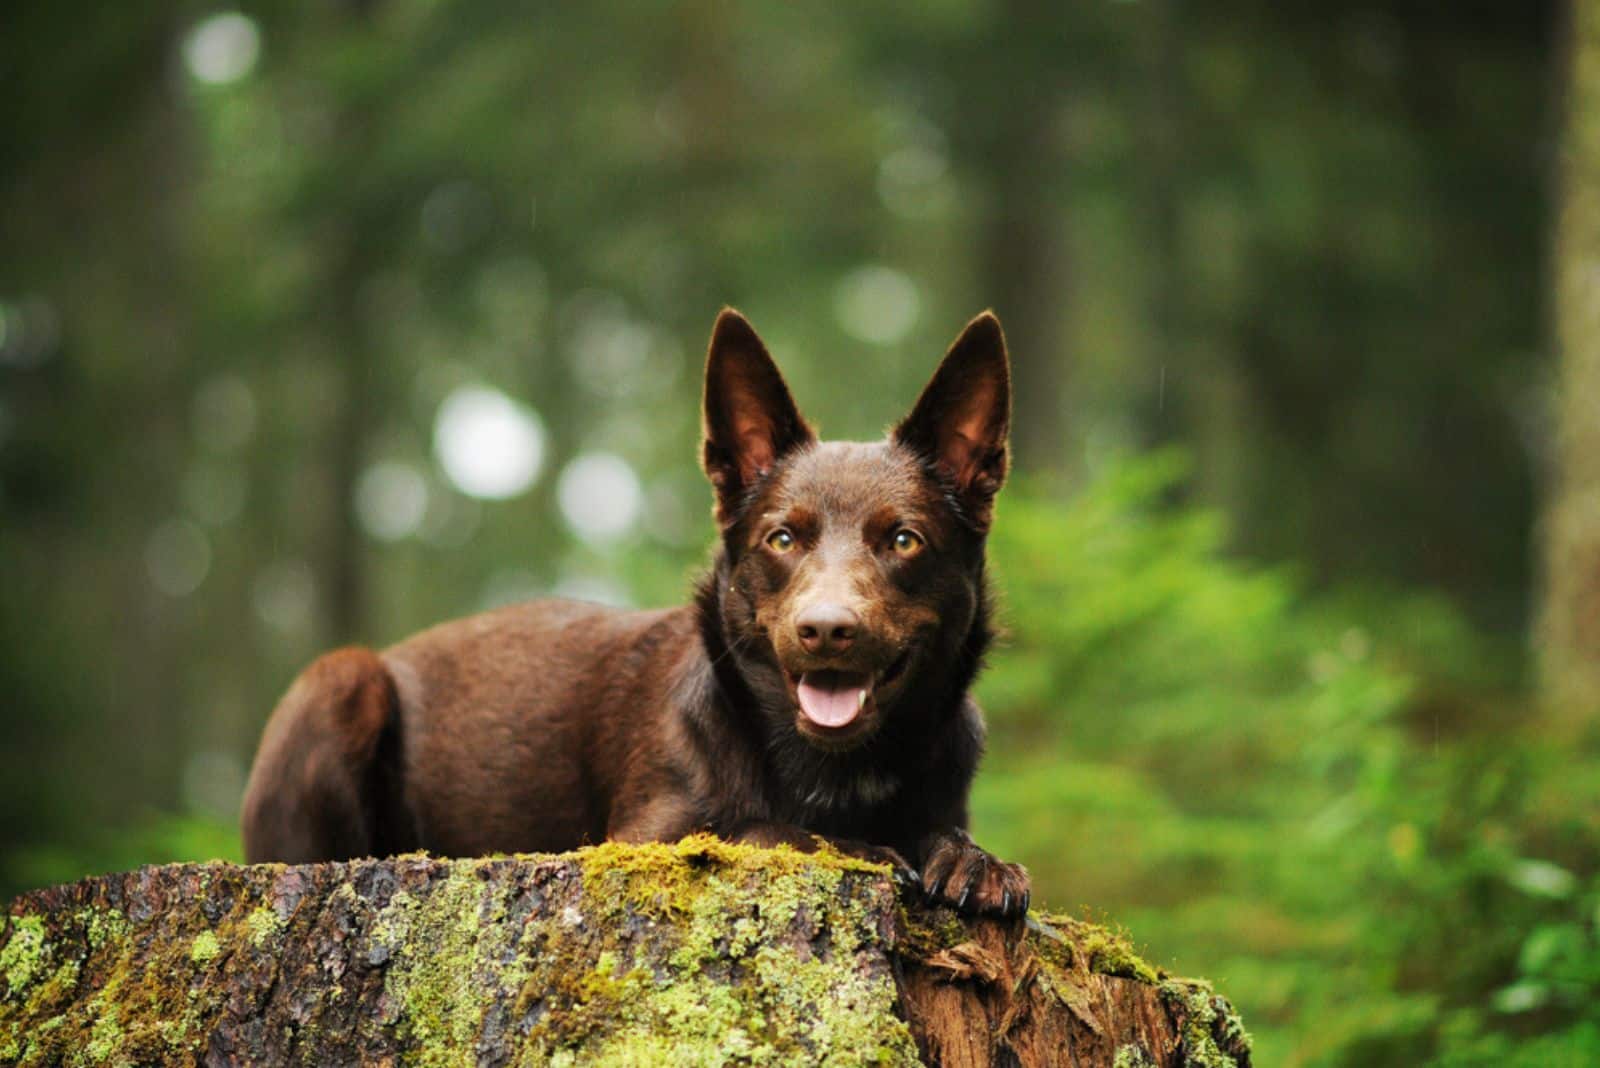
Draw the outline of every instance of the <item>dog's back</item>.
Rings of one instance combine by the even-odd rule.
[[[561,850],[601,841],[629,818],[628,799],[618,795],[622,774],[638,762],[638,753],[667,746],[660,709],[669,705],[668,691],[700,649],[689,609],[629,613],[573,601],[538,601],[476,616],[420,634],[383,654],[398,691],[408,805],[422,842],[430,849],[451,855]],[[476,789],[479,783],[496,783],[492,791]],[[461,804],[464,791],[472,794],[471,804]]]
[[[320,860],[421,848],[447,855],[563,850],[607,837],[616,773],[633,749],[661,744],[652,714],[698,644],[690,609],[630,613],[577,601],[545,600],[513,605],[430,628],[381,653],[358,648],[341,649],[319,659],[297,680],[272,716],[246,793],[244,835],[249,860]]]

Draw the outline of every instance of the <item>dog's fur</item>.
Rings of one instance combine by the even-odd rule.
[[[701,828],[741,840],[815,848],[817,834],[858,855],[890,861],[931,896],[967,910],[1012,915],[1027,909],[1027,873],[980,850],[967,835],[967,794],[983,745],[982,715],[967,693],[991,636],[983,551],[994,498],[1006,474],[1010,397],[1008,361],[999,322],[988,312],[967,325],[910,414],[883,442],[817,442],[753,328],[730,309],[715,324],[706,368],[703,463],[715,489],[721,546],[690,607],[626,613],[566,600],[521,604],[432,628],[381,653],[349,647],[321,657],[291,686],[266,728],[245,798],[242,831],[249,860],[303,862],[423,849],[446,855],[562,850],[602,840],[670,840]]]

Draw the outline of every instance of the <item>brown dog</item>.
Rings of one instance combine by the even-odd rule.
[[[721,546],[690,607],[626,613],[581,603],[541,600],[434,627],[381,653],[351,647],[322,656],[292,685],[266,728],[244,801],[243,838],[250,861],[318,861],[423,849],[446,855],[563,850],[604,839],[670,840],[702,828],[739,840],[813,848],[818,834],[859,855],[891,861],[935,898],[969,911],[1014,915],[1028,907],[1027,873],[980,850],[966,833],[968,790],[982,750],[983,718],[967,692],[990,640],[984,551],[994,498],[1006,474],[1010,394],[1008,361],[999,322],[986,312],[962,332],[909,416],[883,442],[818,442],[749,322],[727,309],[715,324],[705,373],[703,463],[715,490]]]

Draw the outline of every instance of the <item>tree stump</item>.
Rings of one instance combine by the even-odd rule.
[[[964,919],[901,895],[886,869],[835,854],[756,849],[698,835],[672,845],[604,845],[570,854],[445,861],[421,855],[306,866],[197,864],[152,867],[28,893],[12,903],[0,932],[0,1063],[28,1065],[204,1064],[208,1065],[873,1064],[1140,1066],[1248,1066],[1248,1038],[1228,1003],[1202,982],[1169,978],[1135,956],[1123,939],[1089,923],[1037,913],[1024,923]]]

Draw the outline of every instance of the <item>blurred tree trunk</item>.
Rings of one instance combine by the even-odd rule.
[[[0,764],[0,866],[24,842],[57,844],[76,826],[97,824],[141,806],[174,804],[183,763],[185,681],[181,667],[192,659],[196,615],[192,601],[160,592],[151,582],[146,557],[152,534],[176,512],[169,489],[187,460],[188,404],[204,366],[194,361],[190,266],[181,231],[194,165],[184,108],[167,81],[183,5],[161,2],[109,10],[89,27],[78,13],[47,4],[8,5],[0,36],[0,79],[6,103],[0,122],[0,474],[0,553],[12,566],[0,587],[0,693],[5,693],[7,725]]]
[[[330,266],[320,319],[338,368],[337,397],[326,433],[326,514],[319,556],[325,600],[327,637],[336,644],[373,638],[364,633],[368,599],[366,552],[355,509],[355,488],[365,466],[368,439],[378,421],[384,395],[381,387],[377,354],[360,304],[365,285],[381,261],[381,251],[392,239],[398,221],[372,203],[351,202],[336,194],[324,206],[319,228],[325,232],[324,259]],[[357,173],[374,148],[377,119],[371,95],[349,85],[340,85],[344,99],[333,120],[341,149],[331,155],[336,175]],[[370,35],[378,3],[359,0],[344,5],[342,32],[352,37]]]
[[[981,52],[991,63],[1019,64],[1038,76],[1026,99],[1003,100],[978,122],[980,142],[975,161],[986,187],[980,258],[984,286],[1004,324],[1015,372],[1013,438],[1018,463],[1037,474],[1070,469],[1065,401],[1064,307],[1070,303],[1070,270],[1061,238],[1057,198],[1064,166],[1055,137],[1064,87],[1053,56],[1040,57],[1040,43],[1062,19],[1056,6],[1035,0],[1005,0],[999,13],[995,40]],[[989,83],[978,90],[990,93],[1013,82],[1006,71],[977,63],[971,73]]]
[[[329,454],[328,514],[324,548],[328,614],[327,629],[335,644],[362,640],[367,599],[364,547],[354,508],[356,484],[362,472],[375,412],[372,393],[376,356],[358,305],[365,272],[360,226],[352,226],[344,238],[345,244],[330,292],[329,329],[335,343],[339,370],[339,396],[328,438]]]
[[[1184,125],[1180,117],[1184,105],[1181,10],[1175,0],[1151,0],[1144,5],[1140,53],[1144,68],[1144,90],[1139,126],[1142,156],[1144,213],[1150,253],[1149,342],[1145,371],[1151,378],[1138,406],[1142,432],[1148,441],[1164,444],[1181,437],[1198,438],[1191,407],[1185,403],[1200,376],[1191,361],[1193,346],[1185,319],[1179,208]],[[1226,430],[1231,433],[1238,428],[1230,422]],[[1213,411],[1203,407],[1199,415]]]
[[[1558,414],[1555,468],[1545,516],[1546,573],[1541,633],[1545,692],[1560,716],[1576,724],[1589,720],[1600,707],[1600,1],[1575,0],[1569,24],[1567,111],[1555,253],[1556,331],[1559,354]]]
[[[1067,272],[1053,233],[1054,218],[1041,162],[1047,131],[1032,109],[1018,109],[1011,119],[997,123],[989,213],[983,241],[983,259],[988,286],[1004,323],[1015,368],[1014,440],[1019,463],[1034,472],[1058,471],[1068,466],[1066,421],[1063,415],[1065,376],[1059,309],[1066,299]]]

